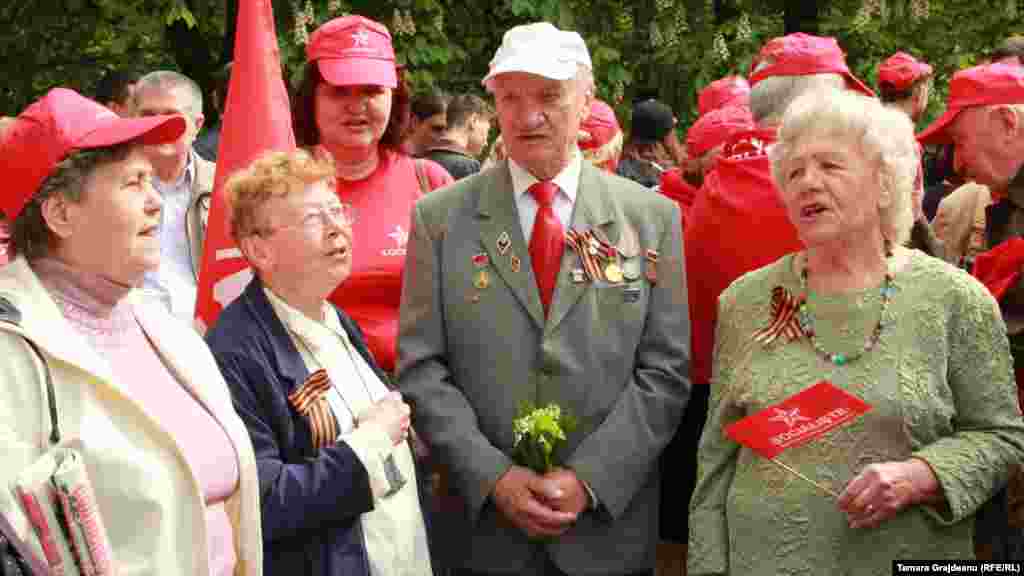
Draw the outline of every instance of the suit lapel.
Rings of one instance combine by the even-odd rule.
[[[615,212],[611,203],[611,197],[604,182],[598,178],[598,172],[584,160],[570,227],[580,232],[592,230],[614,246],[618,241],[618,229],[614,217]],[[592,282],[575,283],[571,281],[571,270],[580,266],[579,258],[576,252],[567,245],[563,255],[545,332],[551,333],[566,316],[573,306],[591,286]]]
[[[510,172],[506,163],[500,168],[491,172],[491,181],[484,184],[478,197],[477,212],[481,241],[488,255],[492,266],[539,327],[544,327],[544,316],[539,294],[530,264],[528,248],[524,238],[515,201]],[[512,259],[513,255],[520,260],[518,271],[513,270]],[[498,246],[507,238],[508,247],[504,251]]]

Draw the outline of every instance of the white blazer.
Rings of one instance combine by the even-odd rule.
[[[62,438],[79,442],[121,575],[210,575],[205,505],[199,485],[174,438],[141,408],[114,377],[110,367],[67,322],[24,258],[18,258],[0,269],[0,296],[14,305],[21,313],[20,328],[0,321],[0,463],[0,509],[21,534],[31,530],[8,489],[13,476],[47,450],[50,421],[42,366],[19,333],[36,343],[47,360],[53,379]],[[217,420],[229,436],[237,454],[240,479],[237,491],[225,503],[234,531],[238,576],[262,575],[262,550],[258,484],[254,454],[246,429],[234,411],[228,389],[204,341],[189,326],[171,317],[159,303],[147,303],[136,293],[129,295],[140,325],[172,373]]]

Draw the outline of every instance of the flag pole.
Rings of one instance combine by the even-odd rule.
[[[798,471],[782,462],[774,458],[770,458],[769,460],[799,478],[805,481],[830,495],[838,500],[839,495],[831,489],[807,477]]]

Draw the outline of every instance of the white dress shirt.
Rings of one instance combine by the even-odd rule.
[[[582,157],[577,148],[573,153],[572,158],[567,166],[552,180],[558,187],[560,191],[554,196],[553,207],[555,213],[562,225],[564,231],[568,231],[577,194],[582,166]],[[530,186],[540,181],[509,157],[508,162],[511,175],[515,200],[521,223],[524,239],[529,244],[536,215],[539,209],[539,205],[533,195],[529,193]]]
[[[174,316],[184,320],[190,325],[193,321],[197,294],[197,282],[193,268],[191,252],[187,235],[187,214],[192,194],[192,184],[195,178],[195,163],[190,152],[186,168],[181,177],[174,183],[163,183],[154,175],[152,182],[163,201],[159,231],[161,257],[159,267],[155,270],[145,273],[143,281],[143,289],[163,302]]]

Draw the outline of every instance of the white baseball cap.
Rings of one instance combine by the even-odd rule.
[[[592,62],[583,38],[577,32],[560,30],[548,22],[538,22],[514,27],[505,32],[501,45],[490,62],[489,71],[482,81],[485,85],[494,77],[500,74],[510,72],[524,72],[538,75],[555,80],[565,80],[575,77],[579,65],[592,69]]]

